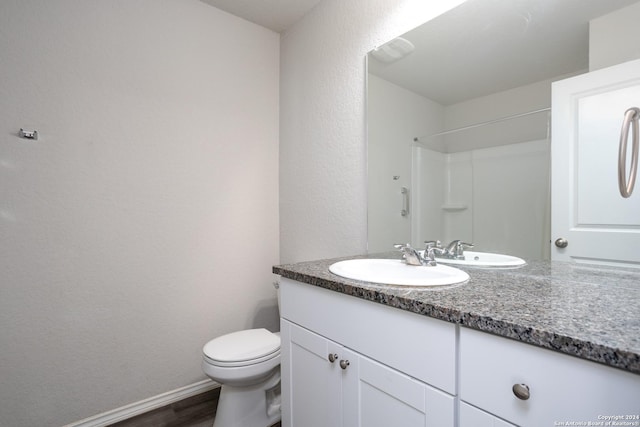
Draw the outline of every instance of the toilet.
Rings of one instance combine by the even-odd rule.
[[[273,333],[263,328],[238,331],[221,336],[208,342],[203,348],[202,369],[207,376],[222,386],[213,427],[269,427],[280,420],[280,333]]]

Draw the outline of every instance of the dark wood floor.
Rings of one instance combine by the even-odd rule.
[[[215,418],[220,389],[219,388],[203,393],[129,419],[113,424],[112,427],[211,427]],[[271,427],[281,427],[281,423],[278,422]]]

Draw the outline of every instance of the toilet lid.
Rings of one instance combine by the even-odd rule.
[[[223,362],[237,362],[257,359],[275,352],[280,349],[280,337],[264,328],[239,331],[221,336],[210,341],[204,346],[203,351],[204,355],[211,360]]]

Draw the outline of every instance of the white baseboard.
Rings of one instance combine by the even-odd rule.
[[[114,423],[119,422],[170,404],[211,390],[221,386],[220,384],[208,379],[171,391],[137,402],[118,408],[63,426],[64,427],[103,427]]]

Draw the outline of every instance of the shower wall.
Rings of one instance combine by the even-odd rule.
[[[414,147],[420,159],[415,165],[420,167],[416,172],[417,180],[428,182],[432,171],[439,170],[446,177],[440,195],[422,193],[421,204],[430,206],[430,218],[422,217],[422,234],[414,235],[414,243],[421,243],[420,239],[425,240],[439,239],[446,242],[456,239],[474,243],[478,251],[506,253],[529,259],[548,259],[549,219],[549,140],[540,140],[447,154],[424,148]]]
[[[440,131],[443,118],[443,106],[370,74],[368,80],[367,120],[368,124],[368,252],[381,252],[391,250],[394,243],[405,243],[410,241],[413,218],[420,216],[415,210],[420,208],[414,203],[410,208],[410,214],[404,217],[400,213],[403,203],[401,191],[402,186],[408,188],[412,194],[417,191],[412,182],[412,141],[415,136]],[[433,186],[429,183],[425,183],[428,188]]]
[[[413,217],[412,230],[412,244],[422,246],[424,240],[440,240],[446,242],[456,239],[474,243],[479,251],[507,253],[529,259],[545,259],[549,257],[550,210],[549,177],[549,114],[551,83],[554,78],[444,107],[443,128],[454,130],[421,137],[413,146],[413,204],[421,208],[421,215]]]
[[[448,106],[444,106],[369,74],[368,87],[368,244],[369,252],[388,251],[394,243],[406,241],[419,248],[425,240],[443,240],[462,239],[476,243],[478,250],[504,252],[531,259],[548,258],[549,222],[549,197],[548,170],[549,166],[548,115],[546,111],[486,126],[479,126],[463,132],[448,133],[437,137],[420,137],[418,143],[413,143],[414,137],[437,134],[444,129],[453,129],[531,111],[549,108],[551,79]],[[410,215],[400,216],[402,201],[400,190],[405,185],[411,193]]]

